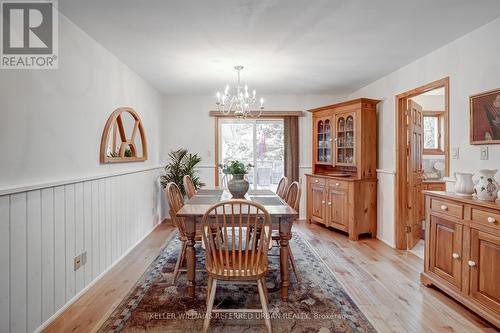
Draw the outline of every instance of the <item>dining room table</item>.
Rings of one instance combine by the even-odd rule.
[[[279,245],[281,288],[281,298],[286,301],[288,297],[290,283],[289,266],[289,242],[292,237],[291,231],[293,223],[298,217],[298,212],[288,205],[284,200],[271,190],[261,189],[249,190],[245,196],[245,199],[261,204],[267,210],[271,217],[273,230],[278,231],[279,235]],[[196,234],[201,228],[197,228],[202,222],[202,217],[209,208],[215,204],[232,198],[231,193],[227,189],[217,188],[204,188],[197,191],[197,193],[185,202],[184,206],[177,212],[176,216],[185,219],[185,225],[186,235],[188,239],[186,251],[187,271],[187,288],[188,296],[194,298],[196,291],[196,285],[195,281],[196,271],[196,253],[195,242]]]

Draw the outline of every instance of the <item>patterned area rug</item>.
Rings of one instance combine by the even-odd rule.
[[[296,285],[295,277],[290,270],[292,282],[289,301],[281,302],[279,282],[280,278],[278,248],[273,248],[270,254],[270,270],[266,280],[269,293],[269,307],[273,332],[375,332],[375,330],[344,290],[327,267],[300,234],[294,232],[291,244],[294,255],[302,277],[301,286]],[[201,332],[206,308],[205,304],[207,276],[205,272],[197,272],[196,279],[197,284],[196,299],[191,299],[186,296],[186,274],[182,272],[175,286],[171,282],[180,244],[177,239],[171,239],[124,300],[104,323],[98,332]],[[244,285],[218,284],[215,302],[217,308],[261,308],[256,285]],[[265,331],[262,315],[257,313],[213,314],[209,332],[260,332]],[[202,248],[197,248],[197,260],[198,268],[202,269],[204,264],[204,254]]]

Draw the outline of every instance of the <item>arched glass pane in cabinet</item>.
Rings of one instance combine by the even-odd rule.
[[[321,119],[318,123],[317,127],[317,158],[318,162],[322,162],[325,160],[324,147],[324,124],[322,120]]]
[[[331,123],[329,119],[325,120],[324,129],[324,162],[330,162],[331,160],[331,148],[332,140],[331,127]]]
[[[345,130],[345,150],[344,163],[349,164],[354,164],[354,149],[355,145],[354,138],[355,138],[354,133],[355,130],[354,125],[354,117],[349,115],[346,119]]]

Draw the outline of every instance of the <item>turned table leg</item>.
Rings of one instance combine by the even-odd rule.
[[[196,217],[186,218],[185,229],[186,227],[187,245],[186,249],[187,271],[187,289],[189,297],[194,298],[195,296],[195,284],[196,262],[196,252],[195,245],[196,227],[195,229]]]
[[[281,283],[281,297],[284,301],[288,300],[288,291],[290,283],[289,272],[288,268],[289,260],[289,250],[288,248],[291,237],[291,230],[292,224],[289,219],[280,218],[279,228],[280,240],[280,261]]]

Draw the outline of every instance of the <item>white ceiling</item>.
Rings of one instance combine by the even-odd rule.
[[[196,94],[213,93],[228,83],[233,84],[236,78],[233,65],[243,64],[242,80],[262,94],[331,93],[344,93],[351,92],[387,74],[482,25],[500,16],[500,0],[420,0],[416,1],[394,0],[153,0],[146,1],[129,0],[59,0],[59,7],[64,14],[138,73],[165,94]]]

